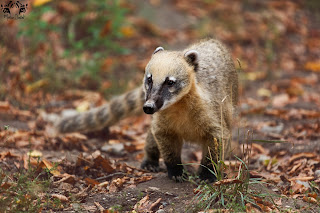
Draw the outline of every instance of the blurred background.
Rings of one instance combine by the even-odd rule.
[[[7,19],[1,10],[0,27],[0,100],[7,101],[19,107],[29,107],[40,102],[51,99],[53,94],[63,95],[66,89],[80,89],[97,91],[107,97],[133,88],[140,84],[146,63],[156,46],[163,46],[168,49],[183,49],[188,45],[203,38],[213,37],[221,40],[227,44],[232,52],[235,63],[240,70],[238,59],[241,63],[241,76],[242,80],[260,84],[262,82],[283,78],[287,75],[295,75],[296,70],[319,71],[320,41],[320,2],[316,0],[305,1],[301,0],[292,1],[244,0],[233,1],[229,0],[220,1],[212,0],[150,0],[146,1],[132,0],[83,0],[79,1],[69,0],[52,1],[48,0],[23,0],[22,4],[28,4],[23,19]],[[273,91],[271,87],[260,91],[260,96],[268,98]],[[290,95],[300,95],[301,89],[292,86]],[[11,14],[17,12],[15,7],[11,9]]]
[[[22,213],[27,208],[61,209],[68,210],[73,199],[69,192],[78,192],[79,198],[88,208],[98,201],[108,209],[117,202],[129,211],[141,197],[141,191],[132,196],[139,199],[119,199],[123,194],[103,200],[94,188],[87,194],[81,194],[84,188],[99,185],[106,173],[110,186],[101,188],[102,192],[117,192],[128,186],[135,187],[137,183],[148,181],[142,190],[161,186],[174,193],[183,193],[180,198],[184,199],[186,192],[190,192],[188,199],[193,198],[192,186],[184,185],[169,184],[165,173],[160,174],[160,178],[151,180],[151,174],[142,175],[141,170],[136,169],[142,160],[144,143],[151,116],[130,118],[102,131],[88,134],[77,133],[53,135],[50,122],[65,112],[84,111],[103,104],[112,97],[141,85],[145,67],[156,47],[160,46],[172,50],[181,50],[193,43],[206,38],[217,38],[228,46],[239,74],[240,90],[239,117],[234,128],[233,141],[243,143],[260,142],[252,144],[248,164],[252,177],[275,182],[282,189],[279,194],[291,196],[317,205],[315,212],[319,212],[320,150],[320,0],[312,0],[155,0],[1,0],[0,16],[0,210],[19,209]],[[16,178],[2,179],[10,173],[15,177],[23,169],[30,171],[30,165],[39,167],[39,161],[42,169],[50,170],[53,176],[59,179],[47,192],[58,192],[68,196],[70,201],[62,205],[58,203],[35,205],[38,196],[43,197],[36,187],[23,179],[28,186],[17,187],[19,197],[10,195],[16,195],[16,189],[8,188]],[[198,165],[202,153],[190,144],[183,152],[181,161]],[[67,188],[63,188],[60,173],[73,175]],[[174,198],[175,208],[185,209],[185,203]],[[171,203],[171,195],[164,191],[162,196],[164,203]],[[293,201],[292,208],[308,207],[307,203],[297,204]],[[4,188],[9,190],[7,197],[2,194]],[[288,210],[288,204],[283,201],[283,209]],[[59,167],[52,170],[54,163],[58,163]],[[18,201],[27,199],[27,204]],[[34,180],[31,172],[30,181]],[[119,172],[124,175],[118,177]]]

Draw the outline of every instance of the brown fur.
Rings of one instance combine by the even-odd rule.
[[[167,166],[169,177],[180,181],[182,176],[181,153],[182,145],[184,141],[193,142],[202,146],[203,156],[201,164],[209,169],[213,170],[209,157],[208,148],[216,162],[219,150],[218,143],[215,142],[214,137],[218,140],[227,141],[231,135],[232,112],[238,100],[238,82],[237,73],[227,49],[219,42],[215,40],[207,40],[194,45],[181,52],[159,51],[153,55],[146,69],[146,76],[149,75],[153,77],[152,89],[147,85],[145,86],[146,96],[149,102],[158,102],[161,97],[160,93],[169,97],[160,109],[156,109],[152,119],[151,132],[153,140],[147,141],[146,157],[142,165],[143,168],[154,167],[155,159],[149,160],[151,146],[159,150],[164,161]],[[163,92],[165,83],[168,76],[183,83],[177,94]],[[201,166],[199,170],[200,178],[212,181],[216,178],[209,170]],[[183,55],[191,50],[197,51],[199,60],[192,62],[197,55],[192,54],[190,58]],[[156,143],[157,146],[149,145]]]

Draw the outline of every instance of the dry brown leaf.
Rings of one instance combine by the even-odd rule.
[[[59,194],[51,194],[51,197],[59,199],[61,202],[68,202],[69,200],[66,196]]]
[[[3,182],[5,183],[2,183],[0,187],[5,190],[11,187],[12,185],[12,183],[7,182]]]
[[[38,91],[49,85],[49,83],[48,79],[42,79],[40,80],[39,80],[31,84],[27,85],[25,89],[26,93],[30,93]]]
[[[111,31],[112,22],[109,20],[107,21],[106,22],[103,28],[100,32],[100,37],[104,37],[110,33]]]
[[[143,150],[144,146],[144,143],[131,143],[127,145],[125,143],[124,146],[125,150],[129,152],[133,152],[141,150]]]
[[[301,177],[297,176],[299,177],[294,177],[287,180],[292,181],[299,180],[302,181],[309,181],[314,180],[314,177],[312,176]]]
[[[148,194],[139,201],[135,204],[134,209],[135,211],[139,212],[143,212],[149,209],[147,208],[149,204],[149,196]]]
[[[11,106],[9,102],[6,101],[2,102],[4,101],[0,101],[0,111],[4,112],[8,112],[6,111],[10,110]]]
[[[60,171],[59,173],[57,166],[56,169],[51,162],[45,159],[42,159],[42,160],[38,166],[38,169],[37,170],[40,174],[40,169],[45,169],[45,168],[49,170],[51,174],[56,175],[60,175]]]
[[[135,29],[133,27],[129,26],[125,26],[121,27],[120,31],[124,36],[128,38],[133,37],[136,33]]]
[[[318,202],[315,198],[311,197],[307,197],[305,196],[304,195],[303,200],[309,203],[317,204]]]
[[[314,153],[309,153],[303,152],[305,153],[299,153],[294,155],[289,159],[288,164],[292,164],[291,163],[302,158],[315,158],[317,155]]]
[[[109,185],[109,181],[105,181],[101,183],[100,182],[98,186],[101,187],[107,187]]]
[[[101,166],[107,173],[111,173],[114,172],[115,169],[111,166],[111,164],[108,160],[104,158],[100,155],[94,159],[94,166],[97,167]]]
[[[134,178],[134,182],[135,184],[148,181],[154,178],[152,177],[154,176],[149,175],[151,176],[144,176],[136,178]]]
[[[283,107],[289,103],[290,99],[288,94],[284,93],[285,94],[282,94],[274,96],[272,101],[272,105],[277,108],[281,108]]]
[[[86,183],[92,186],[95,186],[101,184],[99,182],[95,180],[88,177],[87,176],[84,180]]]
[[[31,150],[33,151],[29,151],[27,154],[28,156],[37,158],[38,157],[42,157],[42,152],[35,150]]]
[[[103,213],[105,210],[100,203],[96,202],[93,203],[97,206],[97,207],[101,213]]]
[[[162,200],[162,198],[158,198],[155,202],[150,205],[149,210],[151,211],[155,211],[155,208],[159,205],[161,200]]]
[[[17,158],[20,156],[15,154],[14,154],[9,151],[5,152],[0,153],[0,160],[4,159],[5,158]]]
[[[66,173],[63,174],[55,176],[60,178],[61,176],[61,179],[57,181],[53,182],[56,183],[58,183],[56,184],[64,182],[66,183],[73,184],[71,185],[75,184],[76,180],[76,179],[75,175],[71,175]]]
[[[307,62],[305,65],[305,69],[308,70],[315,72],[320,72],[320,61],[315,61],[311,62]]]
[[[304,193],[307,189],[304,185],[300,184],[295,181],[291,181],[291,189],[293,194],[300,194]]]
[[[244,182],[238,179],[224,179],[222,180],[217,182],[213,184],[213,185],[217,186],[231,184],[239,183],[243,183]]]

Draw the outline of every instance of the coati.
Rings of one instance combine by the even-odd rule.
[[[238,100],[238,79],[237,72],[227,48],[217,40],[209,39],[190,46],[182,51],[167,51],[161,47],[157,47],[146,67],[142,86],[121,96],[116,97],[108,104],[73,117],[64,118],[55,125],[60,132],[85,131],[99,129],[113,124],[124,117],[143,111],[148,114],[152,114],[151,128],[148,133],[145,146],[145,157],[140,167],[155,172],[159,171],[159,156],[163,158],[167,168],[169,178],[181,181],[183,173],[183,168],[181,160],[181,150],[184,141],[196,143],[202,146],[203,157],[199,169],[199,177],[204,180],[214,181],[217,177],[209,171],[214,169],[210,160],[210,155],[216,162],[219,151],[219,147],[215,139],[226,140],[230,138],[231,130],[232,114]]]

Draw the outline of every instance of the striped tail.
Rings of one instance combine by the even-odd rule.
[[[76,114],[76,115],[64,117],[59,120],[55,123],[55,127],[57,131],[61,133],[74,132],[89,132],[102,129],[105,127],[110,126],[116,123],[120,120],[129,116],[136,115],[143,113],[142,109],[145,97],[142,87],[139,87],[122,95],[115,97],[108,103],[99,107],[90,110],[86,112]]]

